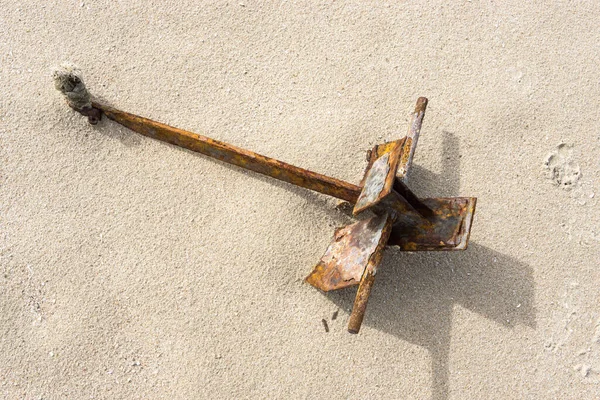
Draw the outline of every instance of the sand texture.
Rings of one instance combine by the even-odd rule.
[[[0,399],[600,399],[600,1],[331,2],[55,1],[2,1],[0,10]],[[405,136],[417,97],[430,98],[409,184],[419,196],[474,196],[479,199],[468,251],[407,253],[388,247],[377,277],[360,335],[345,332],[356,288],[325,294],[302,282],[329,244],[335,229],[353,220],[335,208],[337,200],[286,184],[139,135],[105,119],[95,126],[69,108],[52,83],[51,69],[65,60],[80,66],[91,94],[115,107],[357,184],[366,166],[365,151],[376,144]]]

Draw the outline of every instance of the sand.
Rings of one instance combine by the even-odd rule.
[[[0,398],[13,399],[369,398],[374,399],[600,399],[600,111],[600,29],[600,2],[562,2],[306,2],[148,2],[136,1],[2,2],[0,17],[1,94],[0,115]],[[80,66],[91,93],[116,107],[355,183],[361,179],[368,147],[406,134],[409,114],[419,95],[430,99],[409,185],[421,196],[477,196],[478,204],[468,251],[413,254],[387,249],[359,336],[345,332],[355,289],[324,295],[302,281],[330,242],[334,229],[352,220],[334,208],[337,201],[137,135],[105,119],[94,127],[68,108],[52,84],[50,69],[65,60]]]

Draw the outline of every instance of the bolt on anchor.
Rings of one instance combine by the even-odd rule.
[[[376,274],[386,246],[395,246],[403,251],[437,251],[466,250],[476,204],[476,197],[418,198],[406,185],[407,174],[411,166],[428,100],[420,96],[413,113],[407,135],[401,139],[378,145],[367,152],[368,165],[359,186],[285,163],[232,145],[119,110],[93,100],[86,88],[80,71],[74,66],[66,64],[52,73],[56,88],[65,96],[69,106],[88,118],[91,124],[97,124],[102,115],[140,134],[188,149],[225,162],[298,186],[340,199],[353,205],[353,216],[369,211],[373,215],[356,223],[337,229],[332,242],[305,281],[324,292],[359,285],[348,325],[348,331],[355,334],[359,332]]]

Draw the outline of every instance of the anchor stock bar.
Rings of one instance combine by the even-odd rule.
[[[403,148],[402,157],[399,164],[396,176],[401,180],[406,180],[407,174],[412,162],[419,137],[426,108],[427,107],[428,99],[424,97],[419,97],[413,113],[412,118],[407,135],[403,144]]]

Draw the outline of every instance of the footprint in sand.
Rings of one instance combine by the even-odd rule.
[[[576,162],[572,160],[572,146],[563,143],[558,146],[556,150],[547,156],[545,163],[545,167],[549,172],[548,176],[555,184],[563,189],[568,190],[576,185],[581,176],[580,166]]]

